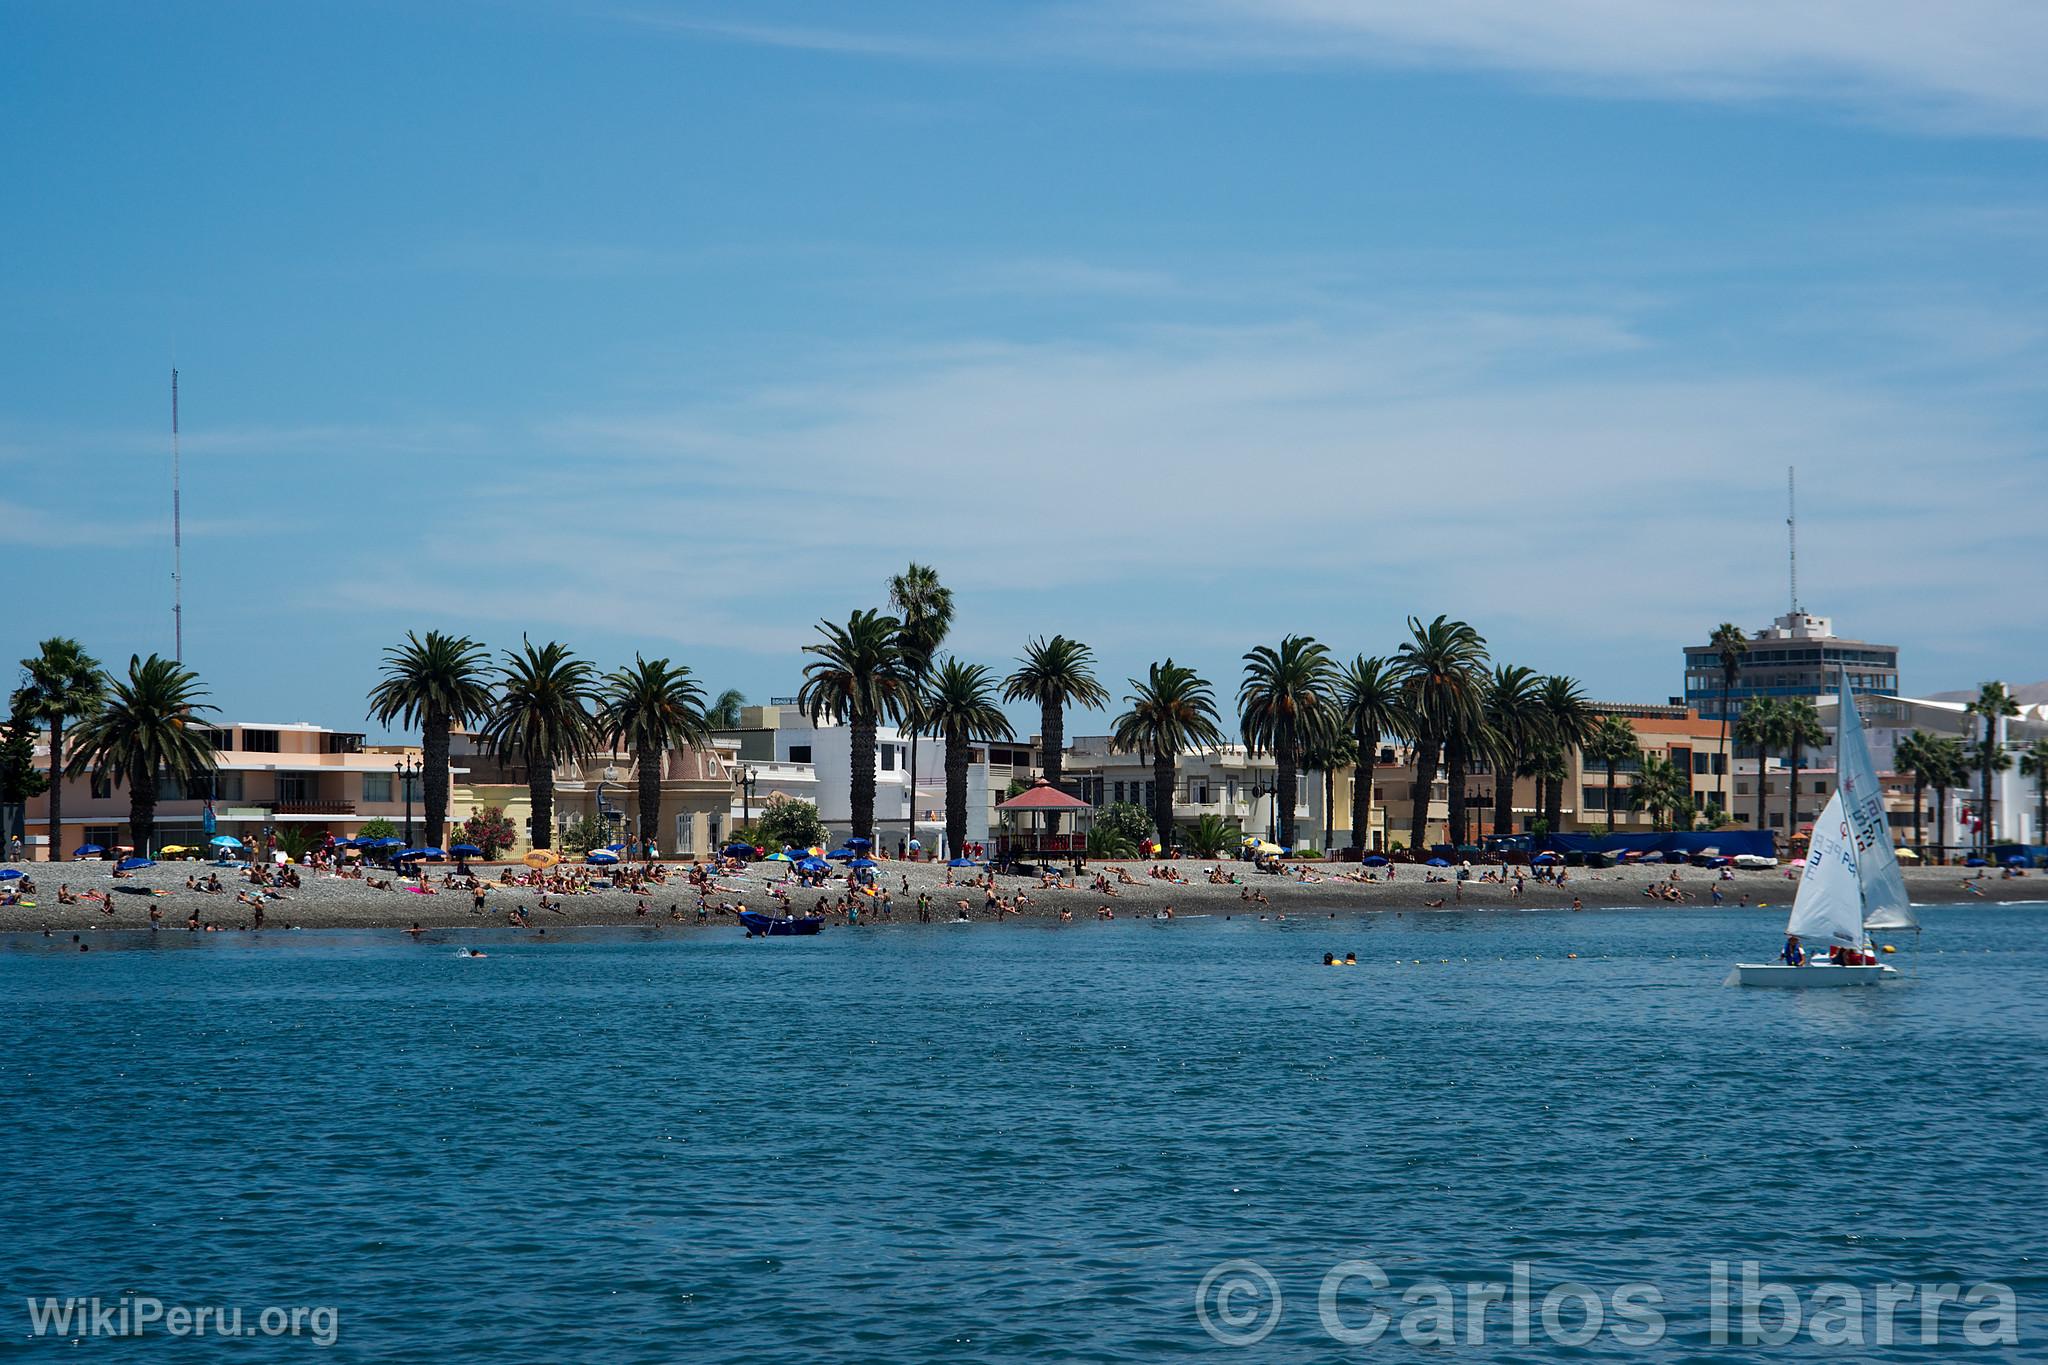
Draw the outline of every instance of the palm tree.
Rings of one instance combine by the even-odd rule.
[[[2048,739],[2037,739],[2020,757],[2020,772],[2035,779],[2037,794],[2037,815],[2033,843],[2048,843]]]
[[[817,627],[824,641],[804,646],[804,652],[818,657],[805,667],[805,680],[798,694],[798,705],[814,723],[828,716],[850,728],[852,837],[873,838],[876,773],[876,730],[881,722],[901,723],[916,712],[916,679],[903,653],[899,619],[871,609],[854,611],[844,627],[822,620]]]
[[[22,686],[13,699],[16,717],[49,725],[50,737],[47,835],[50,861],[62,860],[62,776],[65,766],[65,728],[68,720],[89,717],[100,707],[105,695],[105,678],[100,665],[77,640],[62,636],[43,640],[36,655],[22,661]]]
[[[1246,665],[1238,696],[1241,734],[1251,756],[1271,751],[1275,758],[1280,841],[1285,848],[1295,847],[1299,763],[1302,746],[1319,742],[1337,724],[1339,675],[1326,647],[1307,636],[1285,636],[1277,649],[1260,645],[1243,656]]]
[[[1893,765],[1896,771],[1911,773],[1913,778],[1913,793],[1914,851],[1924,858],[1923,820],[1924,796],[1928,786],[1928,777],[1934,761],[1933,737],[1916,729],[1895,744]]]
[[[688,668],[663,658],[650,661],[637,654],[633,664],[604,676],[597,722],[607,743],[627,749],[633,756],[637,786],[638,840],[646,857],[658,846],[663,755],[666,750],[704,743],[711,733],[703,709],[703,694]]]
[[[951,856],[958,856],[965,843],[967,815],[967,780],[972,742],[1013,738],[1013,729],[997,703],[993,672],[983,665],[971,665],[950,657],[929,673],[921,710],[921,727],[944,741],[946,846]]]
[[[1729,754],[1729,699],[1744,657],[1749,650],[1745,633],[1732,623],[1724,622],[1711,634],[1710,643],[1718,656],[1722,679],[1721,716],[1723,770],[1719,786],[1719,804],[1724,811],[1728,809],[1727,788],[1728,772],[1731,762]]]
[[[1546,830],[1552,834],[1560,833],[1562,793],[1574,753],[1582,750],[1597,724],[1597,718],[1576,680],[1561,674],[1543,678],[1540,695],[1544,720],[1544,751],[1540,755],[1540,765],[1547,770],[1545,812]]]
[[[1929,770],[1928,781],[1935,788],[1937,797],[1937,859],[1942,862],[1948,861],[1947,832],[1950,790],[1965,785],[1969,779],[1969,766],[1961,741],[1953,737],[1942,737],[1933,741],[1928,754]]]
[[[1407,706],[1414,719],[1416,767],[1410,835],[1411,848],[1424,848],[1429,799],[1441,749],[1449,777],[1449,840],[1454,846],[1464,843],[1464,769],[1467,756],[1483,727],[1482,702],[1488,658],[1485,641],[1470,625],[1440,615],[1426,627],[1412,615],[1408,622],[1412,639],[1401,644],[1395,664]]]
[[[1799,781],[1803,757],[1807,749],[1824,747],[1828,741],[1814,702],[1807,697],[1793,697],[1782,705],[1782,728],[1780,738],[1787,751],[1791,789],[1788,798],[1788,839],[1797,833],[1799,821]]]
[[[1606,796],[1608,833],[1615,831],[1616,794],[1616,772],[1619,765],[1641,758],[1642,750],[1634,728],[1622,716],[1603,715],[1585,746],[1585,753],[1588,760],[1603,764],[1606,771]],[[1641,808],[1642,802],[1638,799],[1635,804]],[[1642,785],[1639,772],[1638,788]]]
[[[1737,740],[1755,749],[1758,758],[1757,793],[1757,830],[1762,831],[1769,829],[1767,814],[1767,784],[1768,762],[1771,750],[1780,747],[1784,730],[1784,714],[1782,706],[1776,699],[1766,696],[1752,699],[1746,703],[1737,722]]]
[[[423,639],[409,631],[406,643],[385,650],[384,677],[369,693],[370,718],[388,726],[395,721],[422,729],[425,845],[439,846],[443,835],[449,796],[449,736],[452,726],[481,720],[490,713],[492,701],[487,677],[488,657],[484,647],[469,638],[429,631]]]
[[[912,561],[903,573],[890,577],[889,600],[899,619],[898,640],[915,685],[912,695],[913,708],[910,718],[915,721],[915,704],[920,702],[930,678],[933,658],[948,633],[955,612],[951,590],[941,584],[935,569]],[[909,837],[916,837],[916,824],[919,741],[923,727],[913,724],[910,731],[910,800]]]
[[[214,768],[216,760],[211,742],[194,723],[199,713],[217,710],[199,700],[207,694],[195,673],[154,653],[145,660],[132,655],[126,680],[104,678],[104,703],[80,723],[66,771],[75,778],[89,771],[100,780],[129,787],[130,828],[137,850],[147,855],[154,847],[154,818],[161,779],[180,785]]]
[[[1690,806],[1690,775],[1683,773],[1664,755],[1653,752],[1644,752],[1642,765],[1633,788],[1634,804],[1650,813],[1652,828],[1667,828],[1666,813],[1671,815],[1670,825],[1675,826],[1680,812]]]
[[[1411,733],[1412,720],[1397,671],[1385,659],[1360,655],[1345,668],[1339,682],[1340,720],[1348,729],[1357,752],[1351,812],[1351,844],[1361,858],[1368,849],[1374,771],[1382,739],[1404,737]]]
[[[1125,698],[1127,710],[1115,720],[1110,742],[1119,751],[1151,756],[1154,773],[1154,820],[1163,849],[1173,846],[1172,798],[1177,755],[1184,751],[1219,745],[1224,741],[1211,685],[1192,670],[1168,660],[1150,665],[1147,680],[1129,679],[1132,692]]]
[[[2019,715],[2019,704],[2002,681],[1982,683],[1977,698],[1965,708],[1967,713],[1981,718],[1984,722],[1982,741],[1977,750],[1977,762],[1982,781],[1982,826],[1986,854],[1995,838],[1993,775],[1998,721]]]
[[[596,703],[596,677],[593,665],[574,656],[564,645],[552,642],[537,648],[524,639],[520,654],[507,650],[499,670],[499,691],[480,737],[502,760],[516,758],[525,766],[530,796],[532,848],[550,848],[554,806],[555,766],[585,757],[595,746],[597,734],[593,710]]]
[[[746,697],[740,690],[728,688],[720,693],[717,698],[706,710],[706,723],[713,730],[729,730],[739,728],[742,722],[742,711],[746,704]]]
[[[1111,702],[1111,694],[1094,677],[1092,651],[1084,644],[1059,635],[1030,642],[1018,668],[1004,681],[1004,700],[1011,702],[1036,702],[1040,708],[1044,774],[1049,784],[1058,788],[1063,771],[1064,709],[1069,703],[1099,710]],[[1058,832],[1057,812],[1047,815],[1047,830]]]
[[[1495,778],[1492,823],[1494,835],[1512,833],[1514,784],[1517,776],[1525,770],[1545,726],[1540,696],[1541,678],[1531,669],[1519,666],[1496,665],[1485,689],[1483,713]]]
[[[1186,829],[1185,843],[1198,857],[1207,858],[1215,857],[1230,849],[1238,832],[1227,820],[1214,812],[1205,812],[1199,816],[1195,823]]]

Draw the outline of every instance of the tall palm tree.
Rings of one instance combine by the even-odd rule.
[[[1682,773],[1665,755],[1646,751],[1632,794],[1636,805],[1648,812],[1653,829],[1676,827],[1683,811],[1690,807],[1690,774]],[[1666,820],[1667,811],[1671,818]]]
[[[1711,634],[1710,643],[1718,656],[1722,682],[1721,713],[1721,730],[1723,766],[1719,784],[1719,805],[1725,811],[1729,809],[1727,792],[1728,772],[1731,762],[1729,751],[1730,734],[1729,713],[1729,698],[1740,670],[1742,660],[1749,650],[1745,633],[1733,623],[1724,622]]]
[[[880,722],[901,723],[915,714],[915,677],[903,653],[898,619],[871,609],[852,612],[845,627],[823,620],[817,626],[824,640],[803,647],[817,659],[805,667],[805,678],[798,695],[798,705],[814,724],[827,716],[850,727],[850,785],[852,836],[873,837],[876,776],[876,731]]]
[[[1799,822],[1799,782],[1805,750],[1824,747],[1827,743],[1827,735],[1812,699],[1804,697],[1788,698],[1782,707],[1783,725],[1781,740],[1787,752],[1791,790],[1788,797],[1788,839],[1797,833]]]
[[[1755,749],[1758,761],[1756,830],[1765,831],[1770,827],[1767,816],[1767,786],[1768,762],[1771,751],[1780,747],[1784,731],[1784,711],[1778,699],[1766,696],[1752,699],[1746,703],[1737,722],[1737,740]]]
[[[1483,728],[1484,671],[1488,658],[1485,641],[1469,624],[1440,615],[1427,626],[1411,615],[1408,622],[1411,638],[1400,646],[1395,662],[1407,706],[1414,719],[1416,766],[1410,836],[1411,848],[1425,847],[1428,804],[1441,749],[1449,777],[1449,839],[1453,846],[1464,843],[1464,765],[1473,743]]]
[[[1004,700],[1011,702],[1035,702],[1040,706],[1044,774],[1050,785],[1059,786],[1063,772],[1064,708],[1070,704],[1098,710],[1111,702],[1111,694],[1097,680],[1093,672],[1094,659],[1089,646],[1058,634],[1048,639],[1031,640],[1017,668],[1004,682]],[[1047,816],[1047,829],[1057,832],[1057,812]]]
[[[438,846],[442,841],[449,798],[449,735],[454,724],[468,725],[487,716],[491,708],[487,651],[471,638],[429,631],[423,639],[410,631],[404,644],[385,650],[382,680],[369,693],[370,718],[388,726],[395,721],[421,729],[424,766],[422,777],[427,846]]]
[[[217,710],[199,700],[207,694],[195,673],[154,653],[145,660],[132,655],[126,679],[105,678],[103,704],[79,724],[66,770],[74,778],[89,771],[99,780],[128,786],[130,801],[130,828],[137,850],[147,855],[154,847],[154,817],[162,778],[180,785],[216,766],[213,746],[194,723],[200,713]]]
[[[1483,717],[1489,742],[1489,758],[1495,771],[1492,823],[1494,835],[1512,834],[1514,782],[1525,769],[1545,728],[1540,694],[1541,678],[1531,669],[1521,666],[1495,665],[1483,698]]]
[[[106,682],[100,665],[77,640],[61,636],[43,640],[36,655],[22,661],[22,685],[13,702],[16,717],[49,725],[50,736],[48,803],[48,855],[50,862],[62,859],[62,777],[65,767],[65,732],[67,721],[90,717],[104,701]]]
[[[712,730],[729,730],[739,728],[742,722],[742,712],[747,703],[744,693],[737,689],[728,688],[721,692],[706,710],[706,722]]]
[[[904,572],[890,577],[889,601],[899,620],[899,642],[907,666],[914,679],[913,702],[920,702],[930,679],[933,660],[950,629],[954,613],[952,591],[941,584],[935,569],[912,561]],[[919,738],[924,727],[913,724],[910,731],[910,802],[909,837],[915,837],[916,823]]]
[[[1125,712],[1114,721],[1111,744],[1120,751],[1152,756],[1154,775],[1154,818],[1162,848],[1171,848],[1173,833],[1172,798],[1178,753],[1224,742],[1211,685],[1192,670],[1168,660],[1151,665],[1146,680],[1130,679]]]
[[[2035,779],[2037,798],[2037,816],[2033,842],[2037,844],[2048,843],[2048,739],[2037,739],[2020,757],[2020,772]]]
[[[1544,717],[1544,748],[1540,761],[1549,774],[1545,780],[1547,796],[1544,805],[1546,828],[1552,835],[1560,832],[1563,787],[1570,771],[1573,755],[1582,750],[1597,724],[1597,718],[1576,679],[1561,675],[1550,675],[1543,679],[1540,695]]]
[[[1600,763],[1606,768],[1606,785],[1607,825],[1609,834],[1615,832],[1616,792],[1615,776],[1619,765],[1642,758],[1642,749],[1635,730],[1624,717],[1609,714],[1601,717],[1597,727],[1586,743],[1584,751],[1588,760]]]
[[[1244,655],[1245,671],[1238,696],[1241,735],[1251,755],[1270,752],[1275,756],[1280,842],[1286,849],[1295,847],[1299,760],[1303,745],[1319,742],[1339,721],[1339,673],[1325,646],[1307,636],[1291,635],[1284,638],[1277,649],[1260,645]]]
[[[1013,738],[1013,729],[998,705],[993,672],[983,665],[971,665],[950,657],[929,672],[921,708],[921,727],[944,741],[946,846],[951,856],[958,856],[965,843],[967,816],[967,779],[972,742]]]
[[[555,767],[585,757],[595,746],[597,733],[593,710],[596,703],[596,674],[591,664],[574,656],[564,645],[552,642],[537,648],[524,639],[521,652],[506,651],[499,672],[498,692],[481,736],[501,759],[516,758],[525,766],[531,806],[531,840],[533,848],[550,848],[553,821]]]
[[[2019,704],[2002,681],[1992,681],[1981,684],[1978,697],[1965,708],[1967,713],[1983,720],[1982,741],[1977,750],[1977,761],[1981,778],[1983,846],[1987,853],[1995,837],[1993,774],[1999,720],[2019,715]]]
[[[1924,798],[1934,758],[1933,737],[1915,728],[1895,744],[1893,766],[1896,771],[1911,774],[1913,779],[1913,832],[1914,851],[1924,858],[1923,820]]]
[[[1935,740],[1930,747],[1928,755],[1930,769],[1927,781],[1935,788],[1937,797],[1937,859],[1945,864],[1948,856],[1947,833],[1950,790],[1967,785],[1970,775],[1968,762],[1960,740],[1945,736]]]
[[[1361,858],[1368,850],[1373,777],[1381,742],[1388,738],[1404,738],[1412,732],[1412,722],[1397,670],[1385,659],[1360,654],[1345,668],[1339,681],[1338,698],[1341,723],[1348,729],[1357,753],[1351,812],[1351,844]]]
[[[633,756],[636,777],[639,843],[645,857],[658,847],[663,755],[669,749],[704,743],[711,733],[703,710],[704,698],[689,669],[664,658],[649,661],[636,653],[633,665],[604,675],[597,722],[607,743],[625,747]]]

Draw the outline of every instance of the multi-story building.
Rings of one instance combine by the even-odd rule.
[[[715,745],[667,750],[662,753],[659,808],[654,823],[658,852],[673,857],[704,857],[720,846],[730,824],[738,778],[732,747]],[[637,842],[640,831],[638,765],[631,753],[607,751],[555,767],[552,846],[560,848],[567,828],[581,820],[595,821],[619,842]],[[501,760],[467,733],[451,736],[451,824],[457,825],[482,808],[497,807],[523,837],[510,851],[516,855],[531,846],[533,816],[527,767],[515,759]]]
[[[1243,745],[1228,744],[1181,754],[1176,763],[1173,811],[1176,822],[1189,825],[1207,814],[1215,814],[1244,833],[1273,838],[1277,831],[1277,766],[1271,753],[1252,756]],[[1096,807],[1123,801],[1152,810],[1156,779],[1149,757],[1117,750],[1106,735],[1075,737],[1063,758],[1063,784]],[[1336,830],[1339,843],[1348,842],[1350,789],[1346,773],[1340,773],[1342,798],[1329,803],[1336,823],[1326,822],[1323,774],[1307,770],[1300,775],[1295,812],[1298,840],[1303,846],[1323,847],[1326,828]]]
[[[409,795],[416,823],[422,814],[418,747],[364,744],[364,734],[303,723],[234,723],[205,726],[200,730],[213,746],[217,769],[188,782],[160,781],[155,816],[155,846],[202,846],[215,834],[234,836],[252,844],[266,844],[273,834],[292,828],[317,835],[351,836],[371,819],[384,819],[403,831]],[[127,788],[87,776],[63,780],[63,826],[54,845],[62,854],[87,843],[110,848],[133,844]],[[53,857],[47,793],[28,802],[25,823],[29,857]],[[37,762],[47,764],[47,740],[39,748]],[[206,829],[208,805],[212,805],[213,835]]]
[[[1782,616],[1750,637],[1746,653],[1739,659],[1735,681],[1726,698],[1727,715],[1736,719],[1749,699],[1765,696],[1780,698],[1803,697],[1817,701],[1837,693],[1839,668],[1847,668],[1852,690],[1859,695],[1897,695],[1899,688],[1899,651],[1896,645],[1878,644],[1835,636],[1829,619],[1797,611]],[[1711,643],[1685,647],[1685,704],[1696,709],[1701,717],[1718,721],[1723,711],[1721,659]]]

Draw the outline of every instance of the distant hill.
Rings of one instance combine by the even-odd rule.
[[[2014,687],[2010,689],[2017,701],[2024,706],[2048,704],[2048,681]],[[1968,703],[1975,700],[1977,692],[1972,689],[1966,690],[1936,692],[1928,695],[1928,700]]]

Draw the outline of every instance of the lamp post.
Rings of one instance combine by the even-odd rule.
[[[758,775],[756,770],[750,767],[743,767],[736,776],[737,782],[741,789],[743,800],[743,825],[751,825],[751,799],[757,787]]]
[[[423,763],[409,757],[394,763],[394,770],[404,790],[405,810],[405,843],[407,848],[413,847],[413,819],[412,812],[413,780],[423,769]]]

